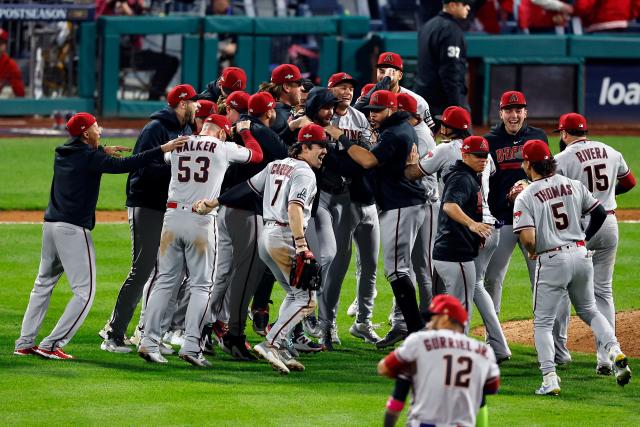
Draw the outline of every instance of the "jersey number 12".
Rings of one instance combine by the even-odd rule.
[[[470,376],[473,365],[473,362],[471,358],[464,356],[458,357],[456,367],[455,365],[456,371],[454,375],[453,356],[451,354],[442,356],[446,363],[445,384],[447,386],[455,385],[453,386],[468,388],[470,383]]]

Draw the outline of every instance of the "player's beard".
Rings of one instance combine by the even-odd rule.
[[[195,112],[189,109],[185,111],[185,123],[190,125],[195,123]]]
[[[559,140],[559,146],[560,152],[564,151],[566,149],[567,145],[561,137]]]

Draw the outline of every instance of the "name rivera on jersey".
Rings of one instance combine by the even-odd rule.
[[[594,147],[590,148],[576,152],[575,154],[579,161],[582,163],[589,160],[600,159],[609,159],[606,151],[604,148]]]
[[[443,349],[454,349],[465,350],[470,352],[474,352],[486,358],[487,358],[487,347],[485,344],[478,341],[465,339],[454,339],[450,337],[431,337],[423,341],[426,350],[429,351]],[[472,342],[475,346],[475,348],[470,347]]]

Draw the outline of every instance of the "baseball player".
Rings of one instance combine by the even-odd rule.
[[[438,177],[439,188],[441,194],[444,188],[443,177],[457,160],[462,160],[462,154],[461,150],[463,139],[470,136],[468,131],[471,127],[471,119],[469,113],[462,107],[453,106],[446,108],[442,115],[440,132],[443,137],[442,143],[417,162],[408,165],[404,174],[410,179],[417,179],[426,174]],[[498,319],[490,296],[484,286],[484,279],[486,268],[498,244],[498,233],[492,232],[479,250],[478,256],[473,259],[476,272],[473,300],[484,322],[487,332],[487,341],[493,349],[499,363],[511,357],[511,352]],[[490,156],[481,176],[482,206],[482,223],[492,226],[497,222],[488,208],[489,180],[490,176],[495,170],[495,166]]]
[[[591,255],[585,247],[585,240],[589,242],[607,218],[606,210],[581,182],[556,174],[556,163],[545,141],[529,140],[522,149],[523,169],[532,183],[519,194],[515,201],[513,219],[514,231],[536,264],[533,300],[535,345],[544,381],[535,394],[559,395],[560,391],[560,380],[557,376],[554,360],[554,347],[552,331],[558,307],[568,295],[579,317],[590,326],[597,341],[608,353],[618,384],[624,386],[630,381],[631,373],[626,356],[622,352],[611,325],[598,310],[595,303]],[[581,215],[590,214],[590,220],[584,232],[581,226]]]
[[[431,319],[426,330],[419,331],[411,335],[402,345],[379,362],[378,367],[378,374],[394,378],[404,374],[411,377],[413,388],[413,398],[409,412],[407,426],[434,426],[439,425],[474,426],[484,396],[497,393],[500,383],[500,372],[492,349],[485,344],[464,335],[464,330],[468,319],[466,310],[455,297],[448,295],[436,295],[429,308]],[[387,412],[384,426],[393,426],[404,405],[404,401],[391,397],[387,403]]]
[[[439,214],[438,230],[433,250],[434,268],[437,279],[442,281],[447,293],[459,299],[466,311],[470,311],[476,279],[474,259],[478,256],[481,240],[490,237],[494,227],[482,222],[482,213],[483,197],[481,189],[481,174],[486,168],[489,152],[489,144],[482,136],[471,136],[464,140],[461,148],[462,160],[457,160],[450,168],[444,179],[445,185],[441,199],[441,210]]]
[[[351,259],[351,239],[355,239],[357,250],[358,287],[359,303],[363,306],[350,330],[351,334],[372,344],[381,339],[373,329],[371,322],[379,244],[379,226],[374,194],[372,190],[372,173],[359,169],[357,173],[351,174],[349,180],[343,179],[343,186],[346,191],[339,193],[329,186],[323,185],[324,179],[320,182],[320,205],[315,217],[317,233],[326,234],[327,230],[332,230],[335,254],[324,275],[322,292],[319,292],[319,311],[322,328],[322,342],[327,349],[332,349],[334,343],[340,343],[337,333],[336,322],[336,312],[343,281]],[[338,148],[345,148],[341,141],[348,140],[347,144],[356,143],[371,147],[372,134],[369,123],[364,114],[350,106],[353,96],[353,90],[356,82],[349,74],[341,72],[330,76],[327,86],[337,101],[335,113],[327,130],[337,141]]]
[[[91,231],[95,225],[95,210],[98,199],[100,182],[103,173],[115,174],[133,171],[146,166],[167,152],[183,145],[187,138],[177,138],[169,142],[125,159],[120,159],[119,151],[132,151],[125,147],[99,147],[101,130],[94,116],[88,113],[76,113],[67,123],[67,129],[71,137],[67,143],[56,148],[50,198],[44,217],[42,247],[39,270],[22,323],[20,339],[16,340],[14,354],[19,355],[37,354],[50,359],[72,359],[73,357],[62,349],[73,337],[84,321],[92,305],[96,290],[96,273],[95,254]],[[47,311],[53,290],[63,272],[66,272],[73,295],[53,330],[35,347],[35,341]]]
[[[218,114],[218,106],[214,102],[207,100],[203,99],[198,101],[198,105],[195,116],[195,133],[199,134],[202,129],[203,124],[205,119],[212,114]]]
[[[618,227],[615,215],[616,203],[616,195],[625,193],[636,185],[636,179],[621,154],[611,147],[600,142],[589,140],[587,136],[588,129],[586,119],[581,115],[574,112],[561,116],[557,131],[567,148],[555,157],[559,173],[569,178],[581,181],[606,210],[607,218],[602,226],[589,241],[586,249],[594,251],[592,259],[594,272],[594,288],[597,308],[604,316],[615,331],[615,311],[612,288],[612,281],[618,241]],[[603,346],[599,344],[597,354],[597,362],[596,373],[609,376],[612,372],[611,363]],[[589,216],[582,218],[583,228],[587,226]],[[569,317],[568,312],[560,321],[569,322]]]
[[[383,347],[403,339],[408,333],[419,330],[423,325],[419,312],[414,288],[410,275],[410,266],[411,254],[419,228],[424,222],[424,211],[423,206],[426,201],[425,188],[421,183],[408,180],[404,175],[405,166],[413,145],[417,143],[416,132],[407,120],[410,114],[403,112],[397,112],[397,96],[391,91],[377,91],[371,96],[369,105],[371,126],[379,132],[378,143],[371,151],[357,145],[348,148],[348,154],[365,169],[376,167],[376,200],[381,210],[379,217],[382,243],[383,247],[385,275],[390,282],[398,305],[404,317],[408,329],[393,328],[375,345]]]
[[[246,73],[242,68],[236,67],[226,67],[218,79],[207,84],[206,89],[198,95],[198,99],[211,101],[218,104],[235,91],[243,91],[246,89],[247,79]]]
[[[300,104],[303,78],[298,67],[292,64],[281,64],[272,70],[270,82],[262,83],[259,87],[259,91],[266,91],[270,93],[277,102],[276,107],[276,121],[272,124],[272,128],[277,134],[287,130],[288,126],[288,122],[293,113],[294,108]]]
[[[184,343],[179,354],[182,359],[196,366],[207,367],[211,365],[202,354],[200,341],[203,326],[210,303],[211,288],[215,279],[217,240],[216,215],[198,216],[193,212],[192,205],[198,200],[215,198],[219,193],[225,171],[230,163],[259,163],[262,159],[262,149],[248,131],[248,123],[238,124],[237,128],[243,136],[245,148],[225,140],[231,133],[230,125],[224,116],[212,115],[206,119],[201,135],[190,138],[182,150],[175,152],[171,157],[171,179],[169,187],[169,198],[162,231],[158,260],[158,278],[151,290],[145,313],[143,337],[138,348],[138,354],[148,362],[168,363],[159,350],[161,335],[160,322],[173,289],[180,284],[182,271],[186,262],[190,278],[190,298],[186,315]]]
[[[157,276],[155,267],[163,219],[166,208],[167,194],[170,177],[170,167],[160,158],[145,167],[129,174],[126,188],[127,198],[126,202],[132,241],[132,264],[131,269],[120,290],[110,319],[99,334],[105,340],[112,339],[119,343],[124,342],[126,330],[133,316],[136,307],[142,296],[146,283]],[[168,106],[151,115],[151,121],[145,125],[137,139],[133,154],[161,145],[165,141],[176,138],[180,135],[191,135],[197,106],[197,95],[192,85],[180,84],[171,89],[167,95]],[[143,313],[135,334],[140,335]]]
[[[273,368],[284,374],[288,374],[292,370],[304,370],[304,365],[297,361],[281,343],[287,337],[293,326],[299,323],[304,315],[313,311],[316,305],[315,289],[296,288],[290,281],[293,260],[300,261],[296,268],[304,269],[303,264],[317,264],[305,237],[305,231],[310,219],[313,202],[317,192],[315,176],[312,169],[319,169],[326,153],[327,136],[323,128],[315,124],[308,124],[299,131],[299,142],[290,147],[290,157],[269,163],[261,172],[247,181],[232,188],[225,195],[229,203],[244,198],[248,192],[253,191],[262,196],[264,225],[259,244],[260,257],[271,270],[285,291],[286,295],[281,306],[278,319],[272,326],[263,342],[255,346],[254,350],[271,364]],[[203,201],[209,208],[218,206],[218,200]]]

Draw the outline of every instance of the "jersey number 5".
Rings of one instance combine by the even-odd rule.
[[[563,230],[568,228],[569,222],[568,216],[563,202],[557,202],[559,203],[552,204],[551,207],[554,218],[555,227],[559,230]]]
[[[193,181],[201,183],[207,182],[209,175],[210,158],[202,156],[195,158],[194,162],[197,164],[197,168],[193,174]],[[191,158],[190,156],[181,156],[178,160],[178,173],[177,177],[179,182],[189,182],[192,176],[191,169],[189,165]]]
[[[473,365],[472,359],[468,357],[462,356],[457,359],[457,371],[455,374],[455,378],[453,378],[453,355],[445,355],[443,357],[446,363],[445,384],[447,386],[455,385],[453,386],[468,388],[470,381],[470,376]]]

